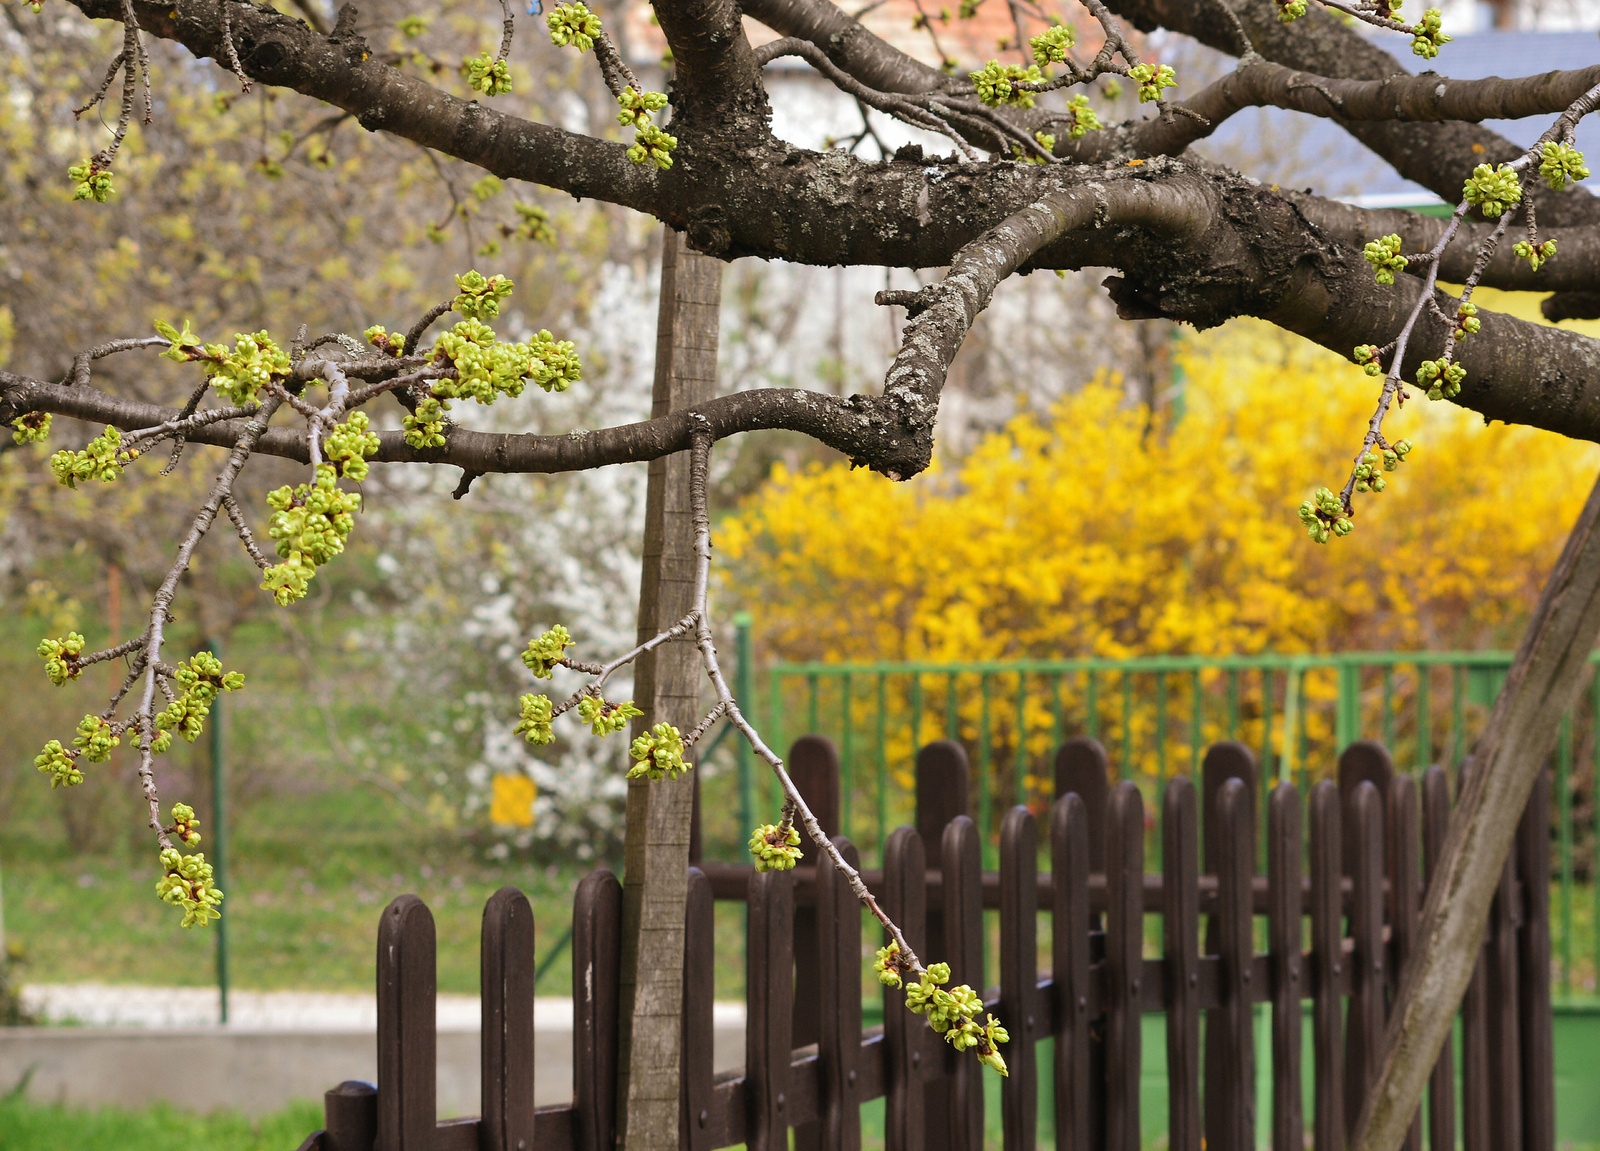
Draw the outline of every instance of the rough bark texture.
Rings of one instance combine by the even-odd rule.
[[[679,1059],[685,904],[694,788],[691,775],[672,781],[629,781],[623,898],[622,1031],[619,1045],[618,1142],[633,1151],[669,1151],[678,1147]],[[664,228],[653,416],[700,404],[715,394],[722,264],[686,249],[682,233]],[[652,460],[648,482],[638,633],[641,643],[671,626],[693,608],[695,555],[687,452]],[[654,723],[668,722],[687,732],[697,721],[701,672],[694,644],[686,640],[666,644],[642,656],[636,665],[635,698],[645,715],[635,721],[635,735]]]
[[[1385,1052],[1373,1092],[1368,1095],[1350,1146],[1361,1151],[1396,1151],[1402,1144],[1478,960],[1488,910],[1533,784],[1554,748],[1562,715],[1575,702],[1591,650],[1600,634],[1600,483],[1596,483],[1543,592],[1473,759],[1476,763],[1452,815],[1443,854],[1428,895],[1412,960],[1406,967],[1385,1039]]]

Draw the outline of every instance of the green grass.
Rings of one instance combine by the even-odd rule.
[[[276,1113],[252,1119],[229,1111],[200,1115],[163,1105],[140,1109],[110,1107],[78,1108],[0,1098],[0,1151],[171,1151],[175,1148],[190,1148],[194,1151],[293,1151],[307,1135],[321,1126],[321,1108],[313,1102],[297,1102]]]

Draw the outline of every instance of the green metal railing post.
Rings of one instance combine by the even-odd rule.
[[[877,677],[877,691],[876,695],[877,795],[878,841],[881,849],[886,842],[888,831],[888,782],[886,738],[887,726],[886,673],[880,672]]]
[[[1119,772],[1121,780],[1128,780],[1132,773],[1133,742],[1132,733],[1132,672],[1125,669],[1122,673],[1122,733],[1123,751]]]
[[[1197,776],[1200,770],[1201,754],[1200,746],[1203,735],[1203,702],[1201,670],[1197,665],[1192,674],[1192,707],[1190,741],[1191,747],[1191,775]]]
[[[988,866],[990,851],[991,805],[991,779],[992,773],[990,731],[991,727],[990,718],[991,685],[990,676],[986,672],[980,676],[981,703],[982,707],[979,743],[979,826],[984,862]]]
[[[854,773],[852,705],[852,676],[846,672],[841,681],[842,694],[841,717],[843,728],[841,735],[841,783],[840,834],[851,838],[851,812],[854,787]]]
[[[209,716],[210,731],[209,740],[212,793],[210,860],[215,884],[227,895],[232,895],[237,906],[237,893],[232,890],[227,873],[226,777],[224,757],[224,709],[220,693],[212,703]],[[229,966],[228,925],[231,915],[225,914],[215,922],[215,958],[219,1000],[219,1023],[226,1025],[229,1019]],[[220,645],[208,642],[208,650],[220,659]]]
[[[1425,771],[1433,763],[1433,752],[1430,701],[1429,697],[1431,665],[1419,662],[1416,666],[1417,670],[1417,704],[1418,724],[1416,769],[1418,773]],[[1449,767],[1454,768],[1453,762]]]
[[[1557,798],[1560,883],[1561,978],[1560,984],[1563,995],[1571,994],[1573,894],[1573,839],[1571,789],[1573,746],[1572,716],[1568,713],[1562,717],[1558,741],[1555,785]]]
[[[1156,713],[1155,730],[1157,750],[1157,780],[1164,782],[1166,777],[1167,711],[1167,676],[1163,671],[1156,674]]]
[[[1027,773],[1026,728],[1026,673],[1019,671],[1017,675],[1018,679],[1017,702],[1017,730],[1015,802],[1020,805],[1026,805],[1028,798],[1026,781]]]
[[[1360,665],[1348,660],[1338,663],[1335,751],[1341,751],[1360,738]]]
[[[1097,672],[1092,668],[1086,671],[1086,706],[1088,713],[1088,732],[1091,739],[1099,739],[1100,731],[1098,708],[1098,679]]]

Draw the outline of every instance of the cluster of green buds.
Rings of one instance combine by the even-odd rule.
[[[474,269],[454,277],[459,291],[451,302],[451,309],[466,318],[480,321],[496,318],[499,314],[501,301],[509,297],[514,289],[514,282],[499,274],[487,278]]]
[[[425,33],[429,26],[427,18],[419,14],[408,14],[399,21],[397,25],[398,30],[408,39],[414,39]]]
[[[34,763],[38,771],[51,777],[51,789],[63,786],[71,787],[83,783],[84,776],[76,761],[77,752],[67,751],[58,740],[51,739],[45,746],[42,752],[35,758]]]
[[[1438,56],[1440,48],[1453,38],[1442,32],[1442,14],[1439,8],[1429,8],[1424,13],[1422,18],[1412,29],[1413,37],[1411,48],[1414,54],[1425,59],[1432,59]]]
[[[538,205],[518,203],[513,206],[521,221],[514,230],[515,237],[521,240],[555,245],[556,235],[549,222],[550,218],[548,210]]]
[[[1479,207],[1485,217],[1492,218],[1500,216],[1504,211],[1520,202],[1522,194],[1518,174],[1505,164],[1493,169],[1489,164],[1478,164],[1464,183],[1464,197],[1469,204]]]
[[[1303,502],[1299,508],[1299,517],[1310,538],[1319,543],[1327,543],[1331,536],[1347,536],[1353,528],[1353,523],[1347,514],[1338,496],[1326,488],[1319,488],[1310,500]]]
[[[520,697],[520,718],[513,730],[513,734],[523,735],[528,743],[546,745],[553,742],[553,703],[546,695],[525,694]]]
[[[749,851],[753,858],[756,871],[761,872],[791,870],[802,856],[800,834],[793,824],[786,821],[779,824],[768,824],[759,826],[753,831],[748,844]]]
[[[903,987],[902,973],[909,969],[904,964],[898,942],[892,942],[877,951],[873,969],[881,985],[897,988]]]
[[[644,714],[631,700],[620,704],[613,704],[597,696],[586,695],[579,701],[578,712],[581,720],[590,725],[593,734],[602,738],[609,734],[621,731],[628,726],[629,719]]]
[[[48,438],[52,423],[52,415],[47,412],[29,412],[17,417],[13,426],[13,442],[19,446],[31,443],[42,443]]]
[[[1144,103],[1158,100],[1165,88],[1176,86],[1175,72],[1170,66],[1164,65],[1140,64],[1131,68],[1127,74],[1138,86],[1139,102]]]
[[[945,990],[943,986],[950,978],[949,964],[937,963],[929,966],[915,984],[904,985],[896,971],[893,983],[883,978],[885,972],[880,972],[880,978],[887,986],[905,986],[906,1007],[915,1014],[925,1015],[931,1028],[946,1039],[956,1051],[973,1050],[984,1064],[1006,1077],[1007,1067],[997,1045],[1009,1041],[1009,1034],[992,1015],[987,1015],[985,1023],[979,1024],[976,1018],[984,1006],[980,995],[969,986],[961,985]],[[887,948],[879,951],[880,959]]]
[[[1076,140],[1083,138],[1088,132],[1100,130],[1103,126],[1087,97],[1081,93],[1073,95],[1069,100],[1065,112],[1070,124],[1068,132],[1069,139]]]
[[[106,203],[115,192],[113,184],[113,173],[109,167],[102,167],[95,158],[87,158],[68,168],[68,178],[74,185],[73,200],[91,200],[98,203]]]
[[[1401,238],[1396,234],[1391,234],[1366,243],[1363,252],[1364,259],[1374,268],[1376,283],[1390,286],[1395,283],[1395,274],[1406,269],[1408,259],[1400,254],[1402,243]]]
[[[267,500],[274,513],[269,521],[269,536],[276,541],[276,552],[285,562],[267,568],[261,588],[272,592],[276,601],[283,606],[304,597],[317,568],[342,552],[354,524],[354,513],[360,510],[361,495],[338,490],[336,469],[330,464],[319,464],[314,482],[292,488],[285,486],[268,494]]]
[[[370,470],[366,460],[378,451],[380,444],[378,435],[370,430],[370,421],[365,413],[356,410],[344,423],[335,426],[327,435],[323,444],[323,458],[335,467],[339,476],[357,482],[364,480]]]
[[[1383,374],[1383,369],[1378,359],[1380,350],[1376,345],[1359,345],[1353,350],[1352,357],[1357,364],[1363,365],[1363,370],[1367,375],[1376,377]]]
[[[1539,169],[1541,176],[1552,190],[1563,191],[1569,182],[1577,182],[1588,178],[1591,172],[1584,164],[1584,156],[1582,152],[1565,143],[1546,141],[1542,148],[1542,156]]]
[[[1441,359],[1423,361],[1418,370],[1417,385],[1424,390],[1429,400],[1452,399],[1458,395],[1466,373],[1461,365]]]
[[[491,97],[512,92],[512,83],[506,60],[492,57],[489,52],[485,51],[475,56],[464,58],[460,69],[471,88]]]
[[[1536,245],[1527,240],[1519,241],[1513,246],[1513,253],[1516,258],[1529,260],[1532,271],[1537,271],[1544,263],[1555,256],[1557,244],[1553,238]]]
[[[565,649],[574,645],[574,641],[565,627],[558,624],[531,640],[520,658],[536,678],[545,679],[551,678],[554,668],[565,663]]]
[[[49,468],[58,481],[69,488],[76,489],[78,481],[97,480],[104,483],[113,482],[119,478],[124,467],[139,455],[137,450],[122,451],[122,432],[108,424],[104,432],[90,441],[81,452],[64,449],[54,453],[49,460]]]
[[[121,744],[115,725],[100,717],[86,714],[78,724],[73,746],[80,750],[90,763],[102,763],[109,759],[112,750]]]
[[[197,847],[202,839],[199,829],[200,821],[192,807],[180,803],[174,805],[171,812],[173,823],[163,830],[188,847]]]
[[[618,123],[625,128],[640,128],[652,122],[651,114],[665,108],[669,98],[663,93],[651,91],[641,92],[630,84],[616,97],[620,108],[617,117]]]
[[[201,347],[186,323],[182,333],[176,331],[163,321],[156,321],[156,329],[171,343],[164,356],[181,362],[208,360],[206,371],[214,387],[236,405],[242,405],[255,400],[261,389],[270,383],[287,379],[293,369],[289,357],[270,337],[266,331],[236,335],[232,352],[224,344],[206,344]]]
[[[675,726],[667,723],[657,723],[644,734],[636,738],[630,746],[630,755],[637,762],[627,773],[628,778],[647,778],[653,781],[676,779],[690,769],[683,757],[685,749],[681,734]]]
[[[1293,21],[1304,15],[1308,9],[1307,0],[1275,0],[1278,10],[1278,19],[1285,24]]]
[[[1454,334],[1457,341],[1464,340],[1467,336],[1477,334],[1481,329],[1481,321],[1478,317],[1478,308],[1469,301],[1463,303],[1458,307]]]
[[[77,678],[81,671],[80,657],[86,642],[84,636],[75,632],[70,632],[64,639],[42,639],[35,651],[45,662],[46,676],[54,686],[62,686],[67,680]]]
[[[1035,105],[1034,93],[1016,88],[1017,83],[1042,83],[1045,78],[1037,65],[1031,65],[1026,68],[1016,64],[1002,64],[992,58],[983,68],[969,74],[981,103],[991,107],[1007,105],[1023,109],[1031,108]]]
[[[552,43],[558,47],[572,46],[582,53],[592,49],[594,41],[601,34],[602,25],[598,16],[594,15],[584,3],[577,2],[561,5],[548,14],[546,18]]]
[[[159,754],[169,749],[173,731],[177,732],[186,742],[193,743],[201,733],[212,704],[223,691],[233,692],[244,685],[244,675],[238,672],[224,673],[220,662],[212,652],[202,651],[177,667],[175,677],[182,692],[154,720],[158,733],[152,743],[152,751]]]
[[[1042,67],[1052,64],[1064,63],[1067,58],[1067,51],[1076,43],[1073,29],[1067,25],[1055,24],[1041,34],[1030,38],[1029,42],[1035,62]]]
[[[205,860],[204,854],[182,855],[176,848],[164,848],[159,855],[164,874],[158,881],[156,890],[159,898],[184,910],[183,927],[207,926],[210,920],[221,918],[217,909],[225,894],[215,886],[212,867]]]
[[[1355,484],[1354,490],[1359,493],[1380,493],[1385,490],[1387,483],[1381,475],[1381,470],[1394,470],[1391,468],[1382,466],[1378,456],[1369,450],[1363,454],[1360,461],[1354,470]]]
[[[400,332],[389,333],[382,325],[375,325],[363,331],[363,336],[371,346],[391,356],[399,356],[403,352],[405,341],[405,334]]]
[[[1041,155],[1035,151],[1024,151],[1020,145],[1012,144],[1013,156],[1020,162],[1043,165],[1049,162],[1047,155]],[[1042,131],[1037,131],[1034,136],[1035,140],[1046,154],[1052,154],[1056,143],[1056,136]]]
[[[642,164],[649,161],[662,170],[669,170],[673,164],[671,155],[678,143],[677,138],[667,133],[653,123],[636,131],[635,142],[627,151],[628,158],[635,164]]]
[[[524,344],[501,343],[492,329],[475,319],[462,320],[438,338],[432,356],[437,361],[448,361],[458,374],[458,379],[436,381],[431,392],[436,399],[470,398],[490,406],[500,394],[516,399],[529,379],[548,392],[564,391],[581,376],[581,363],[572,342],[556,340],[548,330],[541,330]]]
[[[419,401],[414,411],[402,418],[403,439],[409,446],[419,449],[442,447],[446,443],[445,422],[448,405],[430,396]]]

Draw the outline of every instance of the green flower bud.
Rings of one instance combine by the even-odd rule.
[[[564,660],[566,649],[575,643],[564,626],[557,624],[528,643],[527,648],[521,656],[522,661],[536,678],[547,679],[552,677],[554,667]]]
[[[1518,174],[1505,164],[1493,169],[1487,164],[1478,164],[1465,182],[1464,197],[1468,203],[1479,207],[1483,215],[1490,218],[1497,217],[1509,208],[1520,202],[1522,195]]]
[[[542,745],[553,743],[554,738],[552,727],[553,707],[552,701],[544,695],[524,694],[520,699],[521,716],[512,733],[523,735],[528,743]]]
[[[761,872],[791,870],[802,856],[798,830],[791,825],[786,828],[776,824],[758,826],[752,833],[748,845],[756,871]]]
[[[572,46],[581,52],[588,52],[593,46],[594,40],[601,34],[602,26],[600,19],[591,12],[585,4],[579,2],[559,6],[546,16],[552,43],[558,47]]]
[[[1029,41],[1035,62],[1042,67],[1054,63],[1064,63],[1067,57],[1067,50],[1074,46],[1075,38],[1073,30],[1066,25],[1054,24],[1040,35],[1031,37]]]

